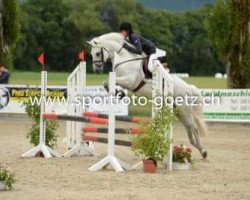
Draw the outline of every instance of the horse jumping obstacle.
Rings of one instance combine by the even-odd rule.
[[[47,146],[45,142],[46,136],[46,122],[47,121],[43,120],[43,114],[45,113],[46,109],[45,102],[47,87],[47,72],[44,63],[44,53],[42,53],[38,58],[38,60],[42,66],[41,71],[41,95],[40,114],[40,121],[39,140],[39,145],[33,148],[27,152],[22,155],[22,157],[34,157],[38,155],[40,153],[42,153],[45,158],[50,158],[53,156],[57,157],[61,157],[61,154]]]
[[[117,121],[130,122],[135,123],[139,123],[140,121],[140,119],[136,117],[128,116],[115,116],[115,120]],[[83,112],[83,116],[89,117],[104,118],[108,119],[109,116],[106,114],[102,114],[94,112]]]
[[[57,115],[53,113],[46,113],[46,107],[45,100],[46,102],[47,82],[47,72],[45,68],[44,61],[44,54],[41,54],[38,59],[42,66],[41,75],[41,86],[40,123],[39,144],[38,146],[23,154],[22,157],[33,157],[37,155],[41,152],[45,158],[51,158],[52,156],[61,157],[59,153],[45,145],[46,127],[46,119],[50,119],[67,120],[67,146],[71,149],[63,155],[67,157],[80,153],[84,155],[94,155],[94,147],[92,142],[83,142],[81,139],[81,129],[84,121],[85,122],[103,124],[107,124],[107,119],[86,118],[81,116],[82,110],[84,107],[84,102],[80,101],[80,105],[73,104],[76,97],[83,99],[83,95],[86,84],[86,62],[84,62],[84,57],[80,63],[68,78],[67,85],[67,95],[70,100],[68,103],[68,107],[67,109],[68,113],[74,114],[74,116],[61,115]],[[83,54],[83,52],[80,53]]]
[[[76,97],[83,97],[83,94],[86,87],[86,62],[82,60],[75,70],[71,74],[68,78],[67,85],[67,96],[70,97],[69,105],[66,112],[72,115],[70,116],[60,116],[61,119],[64,118],[63,120],[68,120],[66,126],[66,144],[70,150],[63,155],[67,157],[80,152],[87,155],[94,155],[94,146],[92,142],[87,142],[83,145],[81,137],[81,131],[82,127],[85,127],[85,124],[79,122],[93,123],[93,119],[96,117],[95,121],[98,121],[97,117],[98,118],[106,118],[98,120],[101,121],[103,120],[103,124],[108,124],[108,115],[102,114],[98,114],[94,112],[86,112],[84,102],[81,102],[81,106],[76,106],[73,101]],[[139,119],[135,117],[123,116],[116,116],[116,120],[127,122],[139,123]],[[86,121],[82,121],[80,115],[82,112],[84,109],[83,116],[91,118],[92,122],[87,119]],[[71,116],[75,115],[75,117]],[[121,130],[118,131],[121,132]]]
[[[87,117],[75,116],[65,115],[61,115],[53,113],[44,113],[43,115],[43,119],[61,120],[67,121],[82,122],[97,124],[107,124],[108,122],[108,120],[107,119],[92,117]]]
[[[50,158],[54,156],[60,157],[61,155],[52,149],[46,146],[45,141],[45,135],[46,123],[43,119],[54,119],[69,120],[75,123],[80,122],[100,122],[99,117],[91,118],[72,116],[65,116],[45,113],[46,110],[45,105],[46,94],[47,78],[47,73],[44,64],[41,71],[41,99],[42,97],[41,105],[40,124],[39,145],[22,155],[22,157],[32,157],[36,156],[40,152],[42,152],[45,158]],[[110,99],[109,108],[109,115],[103,115],[104,119],[108,117],[108,140],[105,138],[94,138],[97,140],[104,142],[108,142],[108,156],[88,169],[91,171],[96,171],[110,164],[113,169],[117,172],[123,171],[123,169],[132,169],[127,164],[119,160],[115,157],[114,150],[114,145],[119,144],[119,140],[115,140],[114,136],[115,134],[115,115],[114,104],[113,106]],[[159,61],[156,61],[155,68],[153,75],[152,84],[153,90],[152,94],[153,98],[157,97],[160,93],[160,96],[165,97],[167,96],[169,92],[173,92],[173,86],[170,75],[168,74]],[[67,152],[66,151],[66,156],[70,156],[80,151],[88,152],[88,153],[93,155],[94,147],[88,144],[93,144],[90,142],[82,142],[80,138],[79,124],[74,125],[76,132],[77,136],[75,141],[77,145]],[[74,77],[73,86],[77,86],[83,82],[86,86],[86,63],[82,61],[77,68],[81,68],[79,71],[84,72],[81,67],[81,64],[85,64],[85,69],[85,73],[77,73],[76,77],[80,78],[78,82]],[[115,83],[116,77],[115,72],[110,72],[109,77],[109,97],[111,98],[115,96]],[[172,145],[171,143],[168,158],[168,168],[170,172],[172,169]],[[81,87],[79,88],[74,88],[74,95],[80,94],[80,97],[83,97],[83,88]],[[173,135],[171,126],[170,131],[166,134],[171,140]],[[135,120],[126,118],[120,118],[120,120],[124,120],[134,122],[139,120]],[[152,116],[154,116],[156,109],[153,103],[152,112]],[[80,105],[80,109],[84,108],[84,102]],[[102,119],[101,123],[107,123],[107,120]],[[68,128],[68,127],[72,128],[72,125],[67,126],[67,130],[72,130]],[[77,110],[75,106],[73,110],[75,114]],[[85,76],[85,78],[83,81],[83,76],[78,75],[81,74]],[[126,145],[132,145],[129,141]],[[88,136],[84,138],[92,139]],[[77,72],[77,69],[73,70]],[[71,139],[69,136],[67,139]]]
[[[102,127],[94,127],[86,126],[82,128],[82,139],[85,141],[89,141],[101,143],[108,143],[108,139],[106,138],[99,137],[95,135],[95,136],[86,135],[85,133],[108,133],[108,128]],[[115,134],[127,134],[129,130],[131,132],[129,133],[136,135],[141,133],[140,129],[134,128],[124,129],[126,128],[115,128]],[[132,143],[130,141],[118,140],[115,139],[115,145],[119,146],[123,146],[130,147]]]
[[[82,132],[84,133],[88,132],[97,133],[108,133],[108,128],[102,127],[94,127],[86,126],[82,128]],[[124,134],[128,133],[128,129],[130,132],[130,133],[136,135],[136,134],[140,134],[140,130],[136,128],[131,128],[127,129],[123,128],[115,128],[115,133],[118,134]]]
[[[115,150],[114,152],[115,146],[115,109],[115,105],[112,105],[112,98],[115,98],[115,88],[116,76],[115,72],[110,72],[109,75],[109,99],[110,97],[109,103],[108,132],[108,155],[103,159],[95,164],[88,169],[91,171],[96,171],[101,169],[109,165],[117,172],[121,172],[125,170],[123,169],[129,170],[132,168],[131,167],[127,165],[127,164],[120,160],[115,157]],[[99,140],[101,140],[100,137]]]
[[[169,73],[162,65],[159,60],[155,60],[153,64],[154,64],[152,82],[152,100],[156,100],[157,97],[161,97],[164,101],[168,96],[173,96],[174,87],[173,89],[173,80]],[[167,165],[168,171],[172,171],[172,161],[173,157],[172,152],[173,147],[172,141],[170,144],[170,145],[167,157]],[[167,138],[168,136],[171,142],[173,139],[173,128],[171,124],[170,129],[165,134]],[[152,118],[154,117],[157,111],[156,104],[152,103]],[[173,110],[173,104],[172,104],[168,106]]]
[[[131,122],[135,120],[131,119],[132,118],[114,116],[114,112],[113,107],[110,102],[110,110],[109,115],[105,115],[96,113],[91,113],[87,112],[83,113],[84,116],[93,117],[101,117],[109,119],[108,134],[108,139],[104,138],[83,135],[83,139],[87,140],[100,142],[104,143],[108,142],[108,156],[88,169],[91,171],[96,171],[103,168],[109,164],[118,172],[123,171],[123,169],[132,169],[124,163],[117,160],[114,156],[114,145],[120,142],[122,146],[126,146],[126,144],[123,145],[126,141],[119,141],[114,139],[115,127],[114,129],[115,122],[115,118],[119,120],[127,121]],[[154,68],[152,82],[152,98],[154,101],[157,97],[161,97],[165,100],[169,93],[173,93],[173,86],[172,79],[168,72],[164,68],[157,59],[154,63]],[[113,91],[113,96],[115,93],[115,73],[111,71],[109,79],[109,93],[111,98]],[[172,172],[172,142],[170,145],[167,162],[168,170]],[[97,128],[91,128],[87,127],[83,128],[83,132],[97,132],[102,131]],[[173,137],[173,131],[171,126],[170,130],[166,132],[166,137],[168,137],[171,141]],[[154,102],[152,105],[152,118],[154,117],[157,111],[156,105]],[[142,162],[139,162],[132,167],[133,170],[141,166]],[[128,146],[131,146],[131,142],[127,141],[127,147]],[[107,129],[103,129],[103,133],[104,132],[107,132]],[[173,109],[173,105],[169,106]],[[136,121],[140,122],[137,119]]]
[[[76,118],[80,117],[83,110],[85,110],[85,102],[83,102],[84,91],[86,87],[86,63],[84,60],[84,52],[82,51],[79,55],[80,63],[75,69],[69,76],[67,80],[67,95],[69,102],[67,108],[67,112],[68,114],[76,116]],[[69,120],[66,124],[66,144],[67,146],[70,150],[63,155],[67,157],[78,154],[85,155],[94,155],[95,153],[94,146],[92,142],[83,142],[81,139],[81,128],[85,125],[83,121],[79,121]],[[80,101],[80,105],[76,105],[75,102],[76,98],[78,98],[83,101]]]
[[[86,134],[82,135],[82,139],[86,141],[91,141],[101,143],[108,143],[108,138],[97,137],[93,136],[85,135]],[[115,145],[120,146],[132,147],[131,146],[132,143],[130,141],[118,140],[114,140]]]

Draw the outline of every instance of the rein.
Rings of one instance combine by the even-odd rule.
[[[104,63],[104,50],[108,52],[109,56],[110,57],[111,57],[110,53],[105,47],[101,47],[101,60],[96,60],[94,61],[93,59],[92,63]],[[114,70],[119,66],[126,63],[135,61],[140,60],[142,60],[146,58],[144,57],[140,57],[142,58],[137,58],[129,60],[127,60],[117,64],[118,65],[114,66]],[[132,90],[132,92],[136,92],[142,88],[146,83],[143,79],[142,80],[136,88]],[[120,52],[123,48],[123,46],[122,46],[117,53],[119,54]]]
[[[136,92],[140,90],[146,83],[143,79],[142,79],[138,86],[134,89],[130,90],[133,92]],[[125,63],[134,61],[138,60],[142,60],[146,58],[144,57],[140,58],[138,58],[125,61],[122,62],[117,64],[114,68],[114,70],[119,66]],[[120,51],[122,48],[119,50]],[[145,74],[144,70],[143,71]]]
[[[139,58],[128,60],[122,62],[117,64],[118,65],[115,65],[114,69],[115,69],[119,66],[128,62],[130,62],[138,60],[142,60],[146,57],[142,57],[140,58]]]
[[[101,63],[99,62],[104,63],[104,49],[109,55],[110,58],[111,56],[109,52],[105,47],[101,47],[101,60],[96,60],[94,61],[93,59],[92,63]]]

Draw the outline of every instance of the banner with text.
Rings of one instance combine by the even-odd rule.
[[[242,122],[250,122],[250,89],[202,89],[201,92],[202,96],[205,97],[209,96],[211,97],[213,96],[216,101],[214,102],[204,106],[203,112],[204,116],[207,121],[221,121]]]
[[[203,108],[203,113],[206,121],[250,122],[250,89],[202,89],[200,94],[204,97],[214,97],[215,102],[206,102]],[[10,85],[0,85],[0,113],[25,113],[24,108],[22,105],[23,101],[27,100],[31,96],[35,97],[40,95],[40,88],[34,86],[26,87],[28,86]],[[51,103],[47,107],[47,111],[49,112],[53,111],[57,113],[67,113],[67,91],[66,87],[60,86],[49,86],[47,89],[47,96],[52,98],[50,99],[56,98],[56,101]],[[102,100],[108,95],[103,86],[88,86],[84,92],[86,94],[83,96],[87,96],[91,99],[95,97],[99,97],[99,102],[95,102],[95,104],[88,104],[87,109],[89,111],[95,111],[103,113],[108,113],[108,107]],[[128,115],[128,106],[123,104],[119,104],[116,108],[116,115]]]

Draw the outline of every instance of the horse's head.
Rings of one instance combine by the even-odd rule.
[[[94,73],[98,73],[98,74],[103,72],[105,63],[106,63],[109,57],[109,53],[107,49],[101,45],[100,40],[99,42],[98,38],[95,38],[90,41],[87,43],[91,45],[92,65]]]
[[[103,72],[105,64],[110,57],[111,61],[114,57],[114,53],[119,51],[119,49],[121,49],[123,42],[124,44],[124,39],[121,35],[120,33],[108,33],[110,34],[105,34],[99,37],[96,37],[92,39],[92,40],[87,43],[91,45],[92,64],[93,70],[95,73],[99,73]]]

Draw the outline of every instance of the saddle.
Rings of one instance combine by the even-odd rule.
[[[147,57],[143,59],[143,71],[145,75],[145,79],[152,79],[152,74],[148,69],[148,67],[149,57]],[[162,63],[162,64],[165,69],[169,69],[168,68],[167,65],[168,67],[167,63]]]
[[[145,80],[146,79],[152,79],[152,74],[148,69],[148,67],[149,57],[147,57],[143,59],[143,66],[142,64],[143,71],[145,75],[145,79],[144,78],[136,88],[131,91],[136,92],[139,90],[146,84]],[[156,48],[156,57],[158,58],[166,56],[166,52],[160,49]],[[165,69],[169,69],[167,67],[167,63],[162,63],[162,64]]]
[[[152,74],[148,69],[149,57],[147,57],[143,59],[143,71],[145,75],[145,79],[151,79],[152,78]]]

